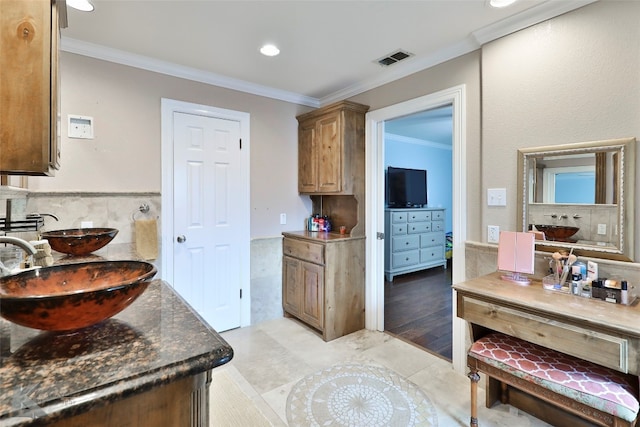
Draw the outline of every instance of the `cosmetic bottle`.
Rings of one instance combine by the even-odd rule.
[[[570,290],[572,295],[580,295],[582,292],[582,276],[579,272],[578,274],[572,274],[572,278]]]
[[[628,286],[627,281],[622,280],[624,281],[621,281],[621,304],[628,305],[629,301],[628,294]]]

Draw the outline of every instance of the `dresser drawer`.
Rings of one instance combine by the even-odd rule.
[[[430,232],[431,230],[431,222],[413,222],[408,224],[408,228],[407,230],[409,234]]]
[[[546,347],[623,372],[628,372],[628,341],[623,338],[564,323],[523,311],[494,304],[458,293],[458,316],[471,323],[483,326]],[[596,347],[599,351],[593,351]]]
[[[419,263],[420,259],[420,255],[418,250],[412,250],[414,251],[409,251],[397,253],[393,254],[392,261],[392,268],[396,268],[405,267]]]
[[[284,238],[283,243],[283,254],[286,255],[304,260],[314,263],[324,265],[324,245],[315,243],[308,241],[288,238]]]
[[[420,247],[425,248],[433,246],[443,245],[445,242],[444,233],[440,232],[433,232],[429,233],[425,233],[420,236]]]
[[[444,210],[439,210],[437,211],[432,211],[431,214],[431,220],[444,220],[445,218]]]
[[[429,211],[416,211],[412,212],[407,212],[407,217],[409,222],[418,222],[429,221],[432,219],[431,212]]]
[[[444,259],[444,250],[442,246],[436,246],[434,247],[426,248],[420,250],[420,262],[425,263]]]
[[[407,233],[407,225],[406,223],[404,224],[393,224],[391,225],[391,229],[392,235],[406,235]]]
[[[418,235],[407,235],[409,236],[396,237],[392,238],[392,252],[400,251],[404,251],[409,250],[418,249],[420,244],[420,240]]]
[[[431,230],[434,231],[444,231],[444,222],[442,221],[432,221],[431,224]]]
[[[406,223],[407,221],[407,212],[403,211],[401,212],[393,212],[391,213],[392,223]]]

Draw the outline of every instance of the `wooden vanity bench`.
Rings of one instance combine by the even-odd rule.
[[[477,383],[480,371],[486,375],[486,404],[489,408],[499,399],[555,426],[633,426],[637,425],[639,404],[638,377],[640,370],[640,306],[637,301],[628,306],[619,305],[543,289],[541,283],[534,280],[528,287],[501,280],[498,272],[454,285],[457,302],[457,316],[469,322],[472,344],[467,356],[471,382],[471,426],[477,426]],[[605,387],[616,392],[614,397],[603,394]]]

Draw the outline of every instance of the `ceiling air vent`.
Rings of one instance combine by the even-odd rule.
[[[400,50],[391,53],[375,61],[380,65],[383,66],[389,66],[412,56],[414,55],[406,51]]]

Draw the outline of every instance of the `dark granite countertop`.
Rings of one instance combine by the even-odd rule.
[[[206,324],[166,282],[154,279],[147,289],[131,306],[112,318],[97,325],[70,333],[58,334],[25,328],[0,319],[0,426],[39,425],[78,414],[121,398],[209,370],[230,361],[234,351],[213,329]]]

